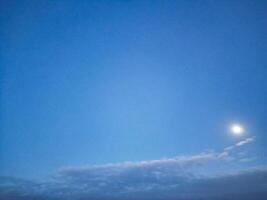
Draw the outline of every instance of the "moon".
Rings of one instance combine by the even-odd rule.
[[[237,135],[238,136],[243,134],[244,132],[244,128],[239,124],[232,124],[230,128],[233,135]]]

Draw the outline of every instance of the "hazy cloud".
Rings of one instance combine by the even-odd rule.
[[[141,200],[153,200],[157,199],[162,200],[196,200],[200,199],[205,200],[245,199],[262,200],[267,197],[267,168],[257,168],[245,171],[230,172],[220,171],[210,172],[222,165],[229,166],[228,160],[234,160],[231,154],[231,150],[252,142],[254,138],[248,138],[221,152],[206,152],[195,155],[183,156],[178,156],[171,158],[164,158],[156,160],[152,160],[133,162],[114,163],[102,165],[93,165],[77,167],[64,167],[58,170],[49,181],[43,182],[34,182],[11,178],[0,178],[0,195],[1,199],[12,200],[36,199],[57,200],[83,200],[87,199],[110,200],[122,200],[126,199]],[[249,160],[249,158],[242,158],[244,162]]]
[[[0,191],[0,195],[1,199],[10,200],[29,200],[33,199],[60,200],[77,199],[81,200],[90,199],[105,199],[118,200],[123,199],[146,200],[154,199],[165,200],[172,200],[176,199],[187,200],[195,200],[199,199],[206,200],[221,200],[225,199],[232,200],[236,199],[249,200],[264,200],[267,196],[267,168],[257,168],[252,170],[240,171],[235,173],[215,176],[216,177],[204,177],[182,176],[172,181],[162,181],[167,177],[162,176],[160,182],[152,180],[146,180],[145,176],[149,175],[150,171],[142,172],[145,174],[134,174],[138,177],[128,176],[123,176],[118,180],[114,179],[113,182],[101,185],[97,184],[90,184],[90,179],[86,181],[79,175],[75,181],[54,181],[56,180],[44,183],[37,183],[14,179],[8,178],[1,178]]]

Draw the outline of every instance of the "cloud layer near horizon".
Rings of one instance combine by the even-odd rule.
[[[2,178],[0,181],[0,197],[7,200],[40,199],[56,200],[71,199],[77,200],[92,199],[110,200],[115,199],[151,200],[157,199],[172,200],[176,199],[185,200],[194,200],[201,199],[205,200],[216,199],[265,199],[267,196],[267,168],[251,168],[250,170],[226,171],[228,172],[218,170],[222,165],[225,170],[235,159],[231,153],[234,149],[254,141],[254,138],[248,138],[233,146],[225,148],[223,152],[205,152],[197,155],[183,156],[136,162],[128,162],[113,164],[76,167],[66,167],[59,169],[55,175],[48,181],[44,182],[33,182],[10,178]]]

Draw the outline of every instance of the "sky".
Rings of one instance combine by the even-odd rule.
[[[227,1],[195,0],[160,1],[145,0],[35,1],[0,0],[0,109],[0,198],[20,200],[34,198],[51,200],[72,199],[130,199],[139,200],[162,199],[167,200],[224,199],[267,199],[267,136],[266,132],[267,116],[267,0],[248,1],[244,0]],[[238,136],[233,134],[230,129],[231,125],[236,123],[242,125],[244,133]]]

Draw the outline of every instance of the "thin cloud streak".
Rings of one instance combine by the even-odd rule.
[[[236,146],[242,146],[246,144],[250,143],[254,141],[254,138],[246,138],[246,139],[237,143]]]
[[[224,147],[224,152],[226,152],[234,150],[234,149],[247,144],[251,143],[255,141],[255,138],[253,137],[249,138],[247,138],[239,142],[234,145],[229,146],[225,148]]]

